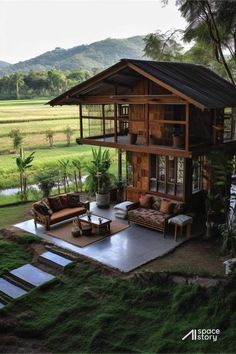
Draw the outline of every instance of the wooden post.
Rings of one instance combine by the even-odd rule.
[[[106,131],[105,126],[105,114],[104,103],[102,106],[102,121],[103,135],[103,139],[105,140]]]
[[[80,139],[83,139],[83,128],[82,113],[82,104],[79,105],[80,120]]]
[[[122,179],[122,150],[120,149],[118,149],[118,181],[121,181]]]
[[[149,145],[149,104],[145,104],[145,112],[146,128],[146,145]]]
[[[117,137],[117,103],[115,103],[114,106],[114,141],[116,144],[118,140]]]
[[[188,151],[189,151],[189,104],[186,104],[186,114],[185,118],[186,122],[185,129],[185,150]]]

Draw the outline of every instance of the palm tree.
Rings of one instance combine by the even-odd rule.
[[[20,72],[16,72],[16,73],[12,75],[12,79],[15,86],[16,98],[17,99],[21,98],[20,97],[20,86],[21,88],[24,84],[23,74]]]

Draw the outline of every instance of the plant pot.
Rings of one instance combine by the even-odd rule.
[[[109,192],[107,193],[102,193],[104,194],[98,193],[96,193],[96,203],[98,207],[103,208],[108,208],[110,203],[110,194]]]

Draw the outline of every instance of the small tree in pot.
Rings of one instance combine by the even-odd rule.
[[[111,165],[111,160],[109,152],[109,148],[102,151],[101,147],[98,149],[92,149],[93,160],[91,161],[90,165],[87,165],[86,168],[88,172],[88,175],[86,179],[86,187],[90,194],[96,194],[96,201],[98,207],[108,207],[110,202],[110,190],[115,178],[110,172],[109,174],[109,169]]]

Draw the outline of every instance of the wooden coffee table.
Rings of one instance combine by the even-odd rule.
[[[85,214],[78,217],[80,221],[84,222],[91,225],[94,230],[94,232],[100,235],[102,235],[106,233],[110,233],[110,225],[112,221],[112,220],[102,217],[98,216],[92,213],[90,218]]]

